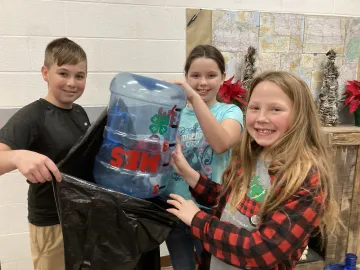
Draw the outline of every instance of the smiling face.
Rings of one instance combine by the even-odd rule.
[[[186,75],[186,79],[188,84],[201,96],[204,101],[209,107],[216,103],[216,97],[220,87],[224,80],[225,76],[219,68],[218,64],[214,60],[210,58],[201,57],[193,60]]]
[[[49,69],[45,66],[42,67],[42,72],[43,78],[48,84],[48,94],[45,99],[57,106],[63,108],[67,109],[72,108],[73,102],[79,98],[83,94],[86,82],[86,61],[82,61],[74,65],[66,64],[59,66],[56,64],[52,64]]]
[[[253,139],[261,146],[266,147],[270,146],[284,136],[290,126],[293,109],[293,103],[281,88],[275,83],[268,81],[264,81],[256,85],[251,95],[246,112],[246,128]]]

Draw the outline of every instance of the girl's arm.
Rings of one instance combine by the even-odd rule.
[[[196,202],[207,207],[212,207],[218,204],[218,202],[221,190],[221,185],[214,182],[210,179],[208,178],[204,175],[200,174],[198,179],[197,184],[194,188],[190,187],[190,191]]]
[[[204,135],[212,149],[219,154],[223,153],[227,151],[239,140],[241,133],[241,124],[237,120],[231,119],[224,119],[220,124],[211,112],[208,107],[199,95],[183,80],[176,80],[171,82],[179,85],[183,87],[186,93],[189,102],[191,103]],[[242,113],[240,109],[238,111],[238,118],[242,123]]]
[[[295,194],[276,211],[270,213],[265,216],[263,221],[258,228],[251,231],[236,226],[228,222],[222,222],[217,218],[202,211],[198,211],[190,218],[187,208],[192,207],[192,201],[186,201],[183,199],[178,199],[178,204],[170,211],[181,219],[189,222],[192,234],[204,242],[204,248],[214,256],[228,264],[244,269],[252,268],[257,269],[272,269],[278,264],[291,258],[291,255],[301,248],[308,239],[310,235],[319,225],[319,213],[321,209],[321,203],[323,199],[323,195],[317,191],[318,181],[318,174],[313,174],[307,178],[308,184]]]
[[[189,164],[182,153],[181,146],[179,139],[177,139],[177,143],[175,151],[172,153],[172,157],[171,164],[176,172],[189,184],[192,195],[198,203],[208,207],[210,207],[217,204],[217,203],[221,189],[221,186],[205,176],[194,170]]]
[[[202,130],[206,139],[211,147],[215,152],[219,154],[223,153],[227,151],[232,147],[234,143],[239,140],[241,132],[241,127],[240,123],[233,119],[224,119],[220,124],[211,112],[205,103],[197,93],[193,98],[189,100],[193,108]],[[188,85],[183,87],[189,87]]]

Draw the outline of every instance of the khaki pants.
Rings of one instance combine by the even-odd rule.
[[[32,257],[34,268],[34,270],[65,270],[64,251],[62,232],[60,225],[48,226],[42,227],[29,224],[30,240]]]

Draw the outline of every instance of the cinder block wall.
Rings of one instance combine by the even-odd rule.
[[[49,41],[56,37],[68,36],[84,47],[89,57],[89,72],[86,90],[79,103],[87,109],[92,119],[96,118],[102,107],[107,103],[109,96],[108,86],[113,75],[120,71],[129,71],[163,79],[182,76],[182,70],[185,59],[185,8],[190,7],[195,8],[252,10],[278,12],[290,12],[314,14],[343,15],[360,16],[360,0],[196,0],[42,0],[0,0],[0,127],[18,108],[46,95],[46,86],[40,75],[44,48]],[[0,176],[0,259],[3,270],[32,270],[31,263],[27,222],[27,185],[23,177],[17,172]],[[163,244],[161,253],[166,256],[167,250]]]

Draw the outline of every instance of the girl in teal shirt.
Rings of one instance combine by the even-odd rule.
[[[183,152],[185,157],[190,165],[196,170],[201,172],[215,181],[220,182],[222,173],[228,162],[230,155],[230,150],[234,143],[239,140],[243,123],[243,115],[240,109],[236,105],[217,102],[217,94],[225,78],[225,62],[223,56],[214,46],[208,45],[199,45],[192,50],[185,63],[185,80],[177,80],[171,81],[183,87],[186,93],[188,101],[187,106],[182,112],[178,130]],[[171,231],[166,241],[174,270],[195,270],[194,246],[196,250],[196,254],[200,254],[201,250],[201,242],[193,237],[189,232],[188,226],[183,223],[181,223]],[[172,193],[180,195],[186,199],[192,199],[188,185],[174,170],[169,173],[168,185],[164,193],[166,195]]]

